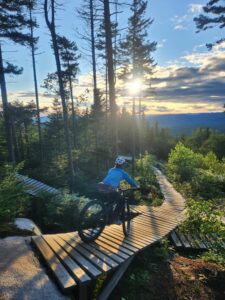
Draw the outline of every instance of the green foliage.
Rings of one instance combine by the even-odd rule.
[[[168,162],[167,167],[167,172],[170,178],[177,183],[181,185],[182,190],[187,192],[187,196],[199,197],[208,199],[213,198],[219,198],[225,197],[225,167],[224,160],[219,161],[214,153],[210,152],[204,156],[203,154],[196,153],[192,150],[186,147],[182,143],[178,143],[174,149],[170,153]]]
[[[38,198],[33,200],[33,209],[34,207],[32,218],[34,219],[44,232],[60,232],[66,231],[77,230],[79,224],[78,223],[79,213],[85,203],[89,200],[76,194],[70,194],[65,189],[63,192],[55,195],[47,194],[46,193],[38,195]]]
[[[195,151],[205,154],[209,153],[211,151],[216,154],[216,156],[220,159],[222,159],[225,155],[225,134],[216,131],[208,128],[198,128],[193,132],[191,136],[186,136],[183,140],[184,144],[188,147]]]
[[[179,142],[171,152],[169,156],[167,167],[167,172],[170,178],[175,181],[180,182],[186,182],[191,180],[196,174],[197,169],[201,167],[203,164],[203,155],[194,153],[192,150],[186,147],[180,142]]]
[[[214,198],[224,197],[225,195],[225,176],[213,174],[213,172],[206,170],[204,170],[200,169],[193,178],[191,182],[192,194],[202,198],[209,199],[213,197]]]
[[[138,159],[136,160],[135,171],[136,174],[135,179],[139,186],[141,190],[141,195],[139,192],[139,197],[136,194],[136,198],[141,198],[142,199],[147,201],[147,204],[149,204],[149,200],[155,205],[161,205],[163,200],[163,195],[161,194],[159,185],[155,175],[153,171],[153,167],[157,164],[156,163],[154,156],[150,154],[146,151],[144,155]]]
[[[1,182],[0,183],[0,223],[12,221],[14,217],[18,217],[25,216],[30,205],[28,201],[29,197],[25,193],[20,185],[18,185],[18,180],[14,174],[23,166],[18,165],[16,169],[13,168],[12,165],[6,164],[1,168],[0,177]]]
[[[196,199],[187,201],[187,217],[181,227],[182,230],[188,233],[199,233],[209,237],[211,242],[211,246],[208,252],[204,256],[204,258],[220,262],[225,262],[225,250],[224,246],[225,242],[225,226],[221,223],[221,219],[224,215],[225,191],[225,178],[224,159],[220,161],[213,152],[210,152],[205,155],[197,153],[186,147],[182,143],[178,143],[173,151],[171,151],[167,167],[167,171],[170,177],[175,183],[180,190],[184,193],[186,197],[194,198]]]
[[[206,201],[197,201],[192,199],[187,202],[186,220],[182,224],[181,229],[185,232],[193,234],[197,232],[210,239],[209,249],[210,251],[204,257],[209,259],[214,260],[225,263],[225,225],[221,221],[222,216],[223,218],[223,213],[217,205],[216,207],[215,201],[210,200]]]

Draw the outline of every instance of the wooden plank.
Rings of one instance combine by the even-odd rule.
[[[107,235],[103,237],[101,234],[100,237],[98,237],[97,241],[100,241],[108,245],[113,247],[114,248],[119,251],[120,255],[122,255],[124,258],[123,254],[129,255],[128,256],[127,258],[132,255],[134,254],[134,252],[124,247],[125,246],[121,244],[123,243],[119,243],[119,244],[114,241],[111,241]]]
[[[127,243],[125,239],[121,239],[117,236],[112,237],[111,235],[104,232],[101,235],[102,238],[106,238],[111,241],[119,245],[121,245],[125,248],[129,250],[133,253],[137,252],[138,249],[132,245],[128,243]]]
[[[84,257],[78,252],[77,252],[75,248],[72,247],[62,239],[59,237],[55,235],[54,236],[53,238],[67,253],[81,268],[85,270],[85,272],[91,276],[96,277],[101,274],[101,271],[97,268],[88,260]]]
[[[43,239],[40,235],[36,237],[32,237],[32,240],[42,255],[50,269],[53,273],[62,290],[66,290],[74,287],[77,285],[74,279],[73,279],[65,268],[48,245]]]
[[[177,234],[177,235],[184,246],[186,248],[191,248],[191,245],[190,244],[184,235],[180,232],[176,232]]]
[[[104,250],[100,251],[99,248],[95,249],[97,248],[90,246],[92,245],[87,244],[83,244],[81,247],[88,250],[89,251],[97,257],[102,261],[108,265],[113,268],[118,266],[118,263],[110,257],[113,257],[110,255],[105,254],[106,252]]]
[[[175,220],[168,219],[168,216],[166,219],[166,216],[161,217],[157,215],[151,215],[147,216],[143,216],[143,218],[140,218],[141,220],[146,221],[147,221],[147,220],[151,222],[151,220],[153,220],[158,223],[160,224],[161,223],[167,225],[177,226],[177,221]]]
[[[150,219],[146,218],[138,219],[134,221],[138,224],[141,224],[146,227],[150,227],[154,225],[159,227],[166,228],[172,228],[172,229],[177,226],[177,222],[170,223],[166,222],[163,221],[163,220],[155,219],[154,217]]]
[[[172,231],[170,235],[172,240],[176,247],[182,247],[182,245],[175,231]]]
[[[58,236],[74,248],[76,248],[77,251],[89,260],[102,271],[105,272],[111,270],[111,266],[107,263],[105,259],[101,259],[92,252],[94,251],[91,251],[83,247],[79,244],[78,244],[69,238],[63,237],[63,235],[56,235]]]
[[[106,257],[108,257],[112,260],[114,260],[115,264],[121,263],[125,260],[124,259],[117,255],[109,251],[109,250],[102,247],[93,242],[94,243],[89,244],[85,243],[80,244],[84,247],[90,249],[90,247],[93,249],[96,249],[97,252],[95,252],[99,254],[97,255],[100,255],[100,253]],[[71,235],[71,238],[74,239],[76,238]],[[93,251],[95,250],[91,250]],[[112,265],[112,262],[111,263]]]
[[[64,265],[66,267],[68,272],[70,272],[70,274],[74,276],[75,279],[82,283],[87,282],[89,282],[91,279],[79,265],[71,258],[70,257],[58,243],[56,243],[52,235],[44,235],[43,237],[44,239],[49,245],[52,249],[56,255]]]
[[[104,242],[104,241],[98,239],[93,243],[91,244],[96,245],[97,245],[115,254],[123,260],[119,262],[125,261],[124,260],[129,258],[129,255],[125,254],[124,252],[120,251],[120,249],[118,245],[113,245],[115,246],[109,245],[110,244]]]
[[[110,234],[115,236],[116,235],[123,239],[124,239],[129,242],[135,244],[138,249],[140,249],[146,246],[146,242],[140,241],[140,239],[135,236],[131,233],[125,238],[123,234],[122,231],[114,231],[116,230],[112,227],[114,226],[110,226],[108,230],[107,228],[107,233],[110,232]]]
[[[137,252],[139,250],[143,247],[143,244],[141,244],[141,245],[134,240],[131,235],[129,235],[126,237],[121,233],[113,231],[113,229],[111,230],[105,230],[104,233],[107,233],[105,234],[112,236],[110,237],[114,237],[116,236],[119,241],[123,241],[127,243],[129,245],[135,248]],[[129,238],[130,236],[130,240]]]
[[[147,241],[151,236],[155,236],[156,235],[162,237],[162,235],[169,232],[174,229],[174,225],[173,227],[167,227],[169,226],[163,227],[165,226],[159,226],[155,224],[150,224],[143,226],[143,224],[141,223],[136,223],[133,229],[133,233],[136,234],[137,234],[138,231],[139,236],[143,236],[143,240],[145,237]]]

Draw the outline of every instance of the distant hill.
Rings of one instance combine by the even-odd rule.
[[[147,115],[150,125],[154,126],[155,123],[158,122],[159,126],[163,128],[169,128],[174,135],[187,134],[191,134],[191,132],[197,128],[201,127],[210,128],[221,131],[221,132],[225,132],[225,113],[201,113],[199,114],[175,114]],[[41,117],[41,122],[44,123],[49,120],[48,116]]]
[[[197,128],[202,127],[215,129],[220,131],[225,132],[225,113],[200,113],[198,114],[175,114],[153,115],[146,115],[149,121],[152,126],[158,121],[159,126],[165,128],[169,128],[173,134],[177,135],[184,134],[191,134],[191,132]]]

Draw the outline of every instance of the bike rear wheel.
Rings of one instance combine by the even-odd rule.
[[[130,224],[131,220],[130,207],[128,201],[125,201],[122,211],[122,222],[123,232],[125,236],[128,236],[130,232]]]
[[[79,221],[79,228],[78,233],[80,237],[83,241],[88,243],[94,241],[100,235],[104,228],[106,223],[106,219],[105,210],[104,204],[101,201],[95,200],[90,202],[81,210]]]

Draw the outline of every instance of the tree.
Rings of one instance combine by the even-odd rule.
[[[38,88],[37,78],[36,65],[35,54],[36,48],[36,44],[38,40],[38,38],[35,38],[34,35],[33,16],[33,11],[35,8],[37,4],[36,1],[30,1],[29,6],[30,26],[30,33],[31,39],[30,44],[32,59],[33,72],[34,82],[35,93],[36,105],[36,114],[38,127],[39,145],[39,149],[41,157],[41,165],[43,168],[43,162],[44,158],[43,147],[42,132],[41,128],[40,111],[39,99]]]
[[[54,54],[56,63],[59,88],[60,94],[63,110],[64,130],[65,134],[67,150],[67,154],[69,166],[69,174],[70,172],[69,180],[69,184],[71,192],[73,190],[74,178],[75,174],[74,170],[72,152],[69,133],[68,118],[68,114],[66,102],[66,95],[64,87],[62,74],[61,67],[60,57],[59,52],[59,48],[57,38],[55,22],[55,0],[45,0],[44,3],[44,10],[46,23],[48,27],[51,34],[52,44]]]
[[[225,8],[224,1],[218,0],[210,0],[204,7],[203,5],[203,10],[205,14],[200,14],[199,17],[195,17],[194,20],[196,24],[196,26],[198,30],[199,33],[202,29],[204,31],[214,27],[217,26],[222,29],[225,27]],[[210,50],[215,44],[220,44],[225,41],[225,38],[221,38],[213,43],[207,44],[207,46]]]
[[[10,1],[4,0],[0,2],[0,38],[10,40],[21,45],[29,45],[32,39],[29,33],[24,31],[24,29],[28,29],[29,26],[36,26],[35,22],[30,20],[30,19],[26,14],[27,9],[33,1],[29,0],[12,0]],[[15,66],[8,63],[5,69],[3,63],[2,47],[2,43],[0,43],[0,79],[1,91],[5,124],[6,132],[6,137],[8,153],[8,159],[13,162],[15,162],[15,158],[14,154],[12,132],[10,117],[8,110],[8,103],[5,76],[6,73],[11,73],[16,75],[21,74],[22,70]]]
[[[145,18],[146,11],[147,7],[147,1],[139,0],[133,0],[131,7],[132,14],[128,21],[128,31],[124,41],[121,42],[120,47],[120,64],[122,67],[122,71],[120,77],[123,81],[140,79],[144,85],[146,82],[149,86],[149,78],[152,73],[153,69],[155,65],[154,60],[151,55],[156,49],[157,42],[150,42],[148,39],[148,27],[152,24],[153,20],[150,18]]]
[[[88,49],[88,53],[90,52],[91,54],[92,71],[93,83],[93,90],[94,106],[93,104],[94,109],[98,109],[99,107],[99,99],[98,94],[99,92],[97,82],[97,72],[96,51],[96,33],[95,26],[96,28],[97,9],[97,5],[95,0],[86,0],[82,2],[82,8],[78,9],[78,13],[82,20],[85,22],[87,29],[83,29],[84,33],[81,33],[81,36],[84,41],[88,44],[88,48],[90,48],[91,50]]]
[[[68,40],[65,36],[59,36],[58,34],[57,38],[59,50],[60,57],[62,62],[62,67],[64,68],[63,73],[65,87],[68,83],[69,87],[68,86],[72,107],[72,128],[74,145],[76,144],[75,133],[76,129],[75,120],[76,122],[75,111],[74,99],[73,86],[73,82],[76,81],[76,78],[79,71],[79,65],[78,61],[80,57],[81,56],[77,53],[78,49],[75,42],[72,42]]]
[[[133,82],[138,81],[143,85],[148,85],[148,96],[150,89],[150,77],[152,74],[154,66],[155,66],[154,61],[151,55],[156,48],[156,42],[150,42],[148,39],[148,34],[147,30],[154,20],[145,17],[147,6],[147,1],[139,0],[133,0],[131,7],[130,7],[132,14],[128,21],[128,31],[124,41],[120,42],[120,47],[119,62],[122,69],[118,77],[126,84],[128,81]],[[134,170],[134,159],[136,151],[136,139],[134,134],[135,130],[136,117],[135,114],[135,97],[133,97],[133,140],[132,144],[133,152],[132,150],[133,162],[133,172]],[[139,95],[139,110],[140,120],[139,124],[141,125],[141,96],[144,95]],[[143,148],[142,147],[142,141],[139,134],[139,149]]]
[[[115,83],[114,62],[113,57],[112,36],[112,29],[110,15],[110,9],[109,0],[104,0],[104,21],[105,33],[106,55],[106,59],[108,75],[109,92],[109,96],[110,112],[111,116],[112,136],[113,153],[115,156],[118,152],[117,121],[117,115],[116,117],[117,111],[116,100],[115,87]]]

